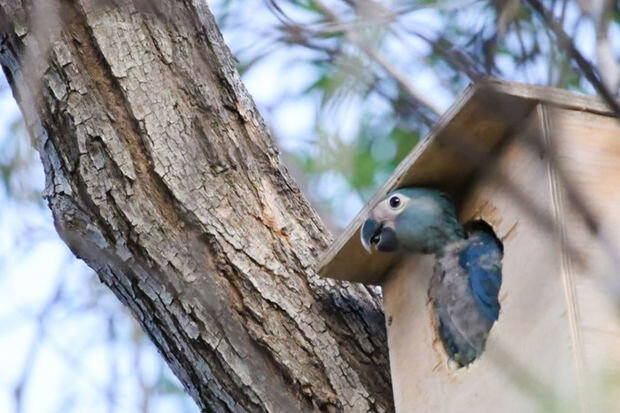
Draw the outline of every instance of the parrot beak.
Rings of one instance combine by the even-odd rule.
[[[360,232],[361,238],[361,242],[364,248],[368,253],[372,253],[372,247],[377,245],[381,239],[381,232],[383,228],[382,224],[371,218],[368,218],[364,223],[362,227]]]
[[[398,251],[399,245],[395,230],[392,228],[390,223],[379,222],[369,217],[364,223],[360,232],[361,238],[361,242],[364,248],[368,253],[372,253],[373,249],[383,252],[394,252]]]

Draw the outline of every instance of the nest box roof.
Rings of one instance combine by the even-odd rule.
[[[419,185],[429,185],[443,190],[457,198],[476,175],[480,167],[489,161],[506,136],[514,135],[525,122],[530,113],[540,103],[576,110],[606,114],[611,112],[600,99],[553,88],[506,82],[493,79],[489,79],[483,82],[469,86],[450,108],[444,114],[430,133],[403,159],[394,172],[352,222],[324,253],[320,262],[319,275],[335,279],[379,285],[390,266],[395,260],[392,255],[377,253],[369,254],[363,248],[360,241],[359,230],[371,207],[391,191],[400,187]]]

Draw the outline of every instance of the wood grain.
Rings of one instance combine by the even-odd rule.
[[[493,328],[483,355],[468,368],[451,370],[433,327],[427,298],[428,282],[432,273],[432,257],[414,257],[402,261],[389,274],[383,289],[395,402],[397,412],[431,411],[441,413],[469,413],[474,405],[479,412],[535,412],[579,404],[577,374],[573,359],[574,353],[569,316],[566,310],[561,259],[561,243],[556,233],[548,231],[529,214],[532,207],[551,216],[553,210],[551,186],[547,162],[529,148],[521,137],[526,134],[539,132],[539,117],[534,112],[526,123],[528,127],[510,143],[497,166],[474,184],[462,205],[461,220],[481,218],[492,224],[504,243],[503,282],[500,295],[501,311],[499,320]],[[530,194],[532,205],[524,207],[505,185],[507,178],[514,187]]]
[[[451,370],[432,324],[427,292],[434,259],[429,256],[392,257],[386,268],[366,279],[382,283],[396,412],[426,411],[452,413],[476,411],[527,412],[552,411],[588,412],[597,411],[620,411],[620,383],[616,380],[620,365],[620,290],[618,253],[620,245],[620,122],[595,106],[593,111],[572,110],[569,106],[537,101],[506,144],[491,168],[476,176],[463,191],[459,209],[461,222],[480,217],[490,223],[504,243],[503,282],[500,297],[502,307],[499,320],[492,330],[486,349],[481,358],[466,369]],[[462,183],[467,166],[436,151],[441,131],[412,158],[408,160],[389,182],[410,184],[420,177],[435,171],[449,181],[437,181],[449,191],[453,182]],[[360,267],[356,256],[347,275],[367,274],[370,266]],[[346,258],[350,251],[345,248],[335,255],[335,260]],[[462,124],[456,114],[448,123]],[[436,163],[423,160],[428,153]],[[466,99],[476,99],[473,92]],[[466,102],[457,109],[463,112]]]

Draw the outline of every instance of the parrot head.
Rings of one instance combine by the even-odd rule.
[[[375,250],[382,252],[440,253],[447,244],[464,238],[463,228],[458,221],[454,206],[445,194],[437,190],[426,188],[416,188],[412,187],[398,189],[389,194],[374,207],[369,214],[361,229],[361,243],[369,253]]]

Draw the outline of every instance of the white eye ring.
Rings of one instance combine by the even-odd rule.
[[[401,198],[395,195],[389,199],[389,204],[391,208],[396,209],[401,205]]]

